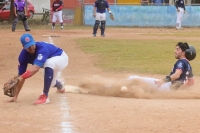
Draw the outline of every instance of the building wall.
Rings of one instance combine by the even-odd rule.
[[[148,26],[153,27],[175,27],[176,25],[176,15],[177,17],[176,11],[176,7],[174,6],[116,6],[112,5],[110,7],[114,15],[115,19],[114,21],[110,20],[109,15],[107,12],[106,25],[113,26],[127,26],[146,27]],[[182,26],[200,26],[200,6],[186,6],[186,11],[189,13],[183,15]],[[84,24],[87,25],[93,26],[95,21],[95,19],[93,16],[93,11],[92,13],[93,6],[89,5],[86,5],[85,7],[84,20]]]
[[[83,0],[62,0],[64,5],[64,8],[72,8],[81,7],[82,1]],[[50,0],[51,2],[51,6],[55,0]]]
[[[87,4],[94,4],[95,2],[95,0],[84,0],[84,3]],[[114,3],[115,0],[108,0],[106,1],[110,4]],[[118,0],[116,0],[116,1],[117,1]]]
[[[117,0],[117,3],[120,4],[140,4],[141,3],[140,0]]]
[[[33,4],[35,9],[35,13],[43,13],[42,7],[43,8],[50,9],[50,0],[27,0],[29,1]]]

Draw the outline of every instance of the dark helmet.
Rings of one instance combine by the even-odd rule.
[[[196,55],[196,51],[194,47],[190,45],[189,47],[190,48],[185,50],[185,54],[186,58],[190,61],[194,59],[195,59]]]

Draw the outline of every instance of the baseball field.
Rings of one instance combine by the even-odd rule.
[[[31,27],[31,32],[36,41],[44,41],[53,43],[63,49],[69,55],[69,65],[62,73],[62,77],[66,80],[66,85],[79,86],[86,84],[85,87],[97,87],[95,93],[84,94],[80,93],[72,93],[56,94],[56,88],[51,88],[49,93],[50,103],[43,105],[33,105],[34,101],[38,98],[43,89],[43,73],[42,69],[35,75],[27,80],[20,93],[16,103],[11,103],[5,102],[11,98],[4,95],[2,89],[0,99],[0,133],[23,133],[27,132],[34,133],[127,133],[196,133],[200,132],[200,88],[200,76],[200,61],[198,53],[200,49],[199,39],[200,32],[199,28],[184,28],[184,30],[175,30],[175,28],[150,28],[116,27],[108,27],[106,30],[106,37],[101,37],[98,30],[97,38],[92,36],[92,27],[78,27],[66,26],[62,32],[58,25],[54,31],[50,31],[50,26],[35,27]],[[119,90],[128,76],[134,75],[158,78],[163,78],[170,73],[175,62],[174,53],[176,42],[187,42],[195,47],[197,51],[197,57],[191,63],[193,70],[195,81],[195,85],[187,90],[182,90],[166,92],[150,91],[146,91],[146,86],[142,84],[136,84],[134,90],[131,95],[124,95]],[[18,55],[22,48],[20,41],[20,36],[25,32],[23,28],[19,26],[15,32],[12,32],[9,25],[1,25],[0,36],[0,72],[0,85],[2,86],[10,78],[16,75],[18,71]],[[100,89],[104,85],[116,85],[116,87],[106,93]]]

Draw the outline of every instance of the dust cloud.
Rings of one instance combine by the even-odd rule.
[[[80,92],[82,93],[86,93],[94,95],[108,96],[119,97],[133,98],[148,99],[200,99],[200,89],[198,89],[200,85],[196,85],[186,89],[178,90],[162,91],[155,88],[151,88],[149,84],[143,81],[139,80],[135,80],[129,81],[131,80],[110,77],[94,76],[93,78],[83,79],[79,85],[80,88],[82,88]],[[122,86],[126,86],[128,88],[126,92],[122,92],[121,89]]]

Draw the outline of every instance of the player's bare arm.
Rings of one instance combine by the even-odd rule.
[[[36,65],[32,65],[34,66],[32,67],[19,77],[19,79],[20,81],[24,79],[26,79],[32,76],[39,71],[40,67]]]
[[[14,7],[14,8],[14,13],[17,18],[16,7]]]
[[[24,10],[24,14],[27,15],[27,9],[25,5]]]
[[[94,5],[93,12],[93,16],[96,17],[96,7]]]
[[[111,12],[110,8],[107,8],[107,10],[110,14]]]
[[[155,84],[159,87],[164,83],[174,81],[179,78],[182,73],[183,72],[179,69],[177,69],[175,73],[170,76],[166,76],[169,78],[167,80],[166,78],[155,81]]]

